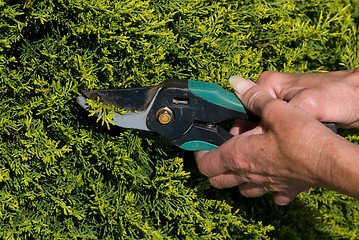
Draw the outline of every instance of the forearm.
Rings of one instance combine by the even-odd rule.
[[[358,188],[359,180],[359,146],[349,142],[342,138],[337,137],[335,140],[327,144],[326,148],[326,152],[323,156],[322,166],[319,165],[315,170],[319,177],[317,186],[322,187],[342,193],[353,197],[359,199],[359,186]]]

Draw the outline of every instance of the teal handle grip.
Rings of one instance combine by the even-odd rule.
[[[188,87],[190,91],[202,98],[213,103],[224,107],[230,109],[234,110],[239,112],[246,113],[246,111],[243,105],[239,100],[235,94],[231,92],[225,90],[217,84],[208,82],[204,82],[198,81],[188,80]]]
[[[218,85],[214,83],[189,80],[187,86],[189,91],[194,95],[193,99],[196,99],[195,104],[197,104],[193,111],[195,111],[188,117],[191,117],[192,125],[190,131],[186,132],[180,139],[174,141],[176,145],[183,149],[191,151],[206,150],[211,150],[216,148],[234,136],[217,124],[228,120],[241,119],[252,121],[260,120],[246,109],[236,95],[232,92],[227,91]]]
[[[196,141],[190,141],[185,143],[180,146],[178,146],[182,149],[189,151],[197,151],[208,150],[212,150],[217,148],[219,147],[215,145],[204,141],[194,140]]]

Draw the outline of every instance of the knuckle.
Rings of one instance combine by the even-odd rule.
[[[318,91],[314,91],[308,90],[298,95],[295,104],[296,105],[305,110],[313,116],[319,120],[322,120],[324,116],[322,115],[322,111],[321,98],[319,95]]]
[[[272,118],[281,111],[280,101],[276,99],[273,99],[269,101],[262,105],[262,111],[261,109],[262,115],[262,119],[264,120],[271,121]]]
[[[277,99],[273,97],[270,92],[266,91],[266,90],[259,86],[256,86],[251,88],[244,94],[244,98],[246,103],[246,107],[251,111],[256,114],[261,116],[264,105],[265,106],[273,100]]]
[[[197,167],[200,173],[203,175],[208,177],[210,174],[210,170],[207,165],[208,159],[211,157],[207,155],[209,154],[203,153],[199,153],[195,155],[195,159],[197,164]]]
[[[282,81],[285,77],[283,73],[272,71],[265,71],[258,77],[257,82],[258,84],[262,86],[268,85],[273,86],[273,83],[280,81]]]
[[[205,164],[201,164],[199,165],[198,166],[199,172],[203,175],[207,177],[209,177],[213,175],[213,170]]]
[[[233,151],[233,153],[231,159],[231,163],[228,164],[230,167],[229,171],[232,171],[238,173],[245,171],[246,171],[249,169],[249,165],[245,155],[239,150],[241,149],[236,149],[236,151]]]
[[[276,75],[278,75],[278,72],[270,71],[265,71],[261,73],[261,74],[258,78],[257,82],[259,83],[263,83],[267,81],[271,81],[276,79]]]
[[[207,177],[209,177],[210,174],[208,172],[205,168],[200,165],[198,165],[199,172],[203,175]]]
[[[248,90],[248,99],[247,104],[249,109],[250,109],[256,113],[261,112],[262,108],[265,104],[266,103],[262,101],[264,101],[268,100],[264,97],[269,94],[264,90],[258,91],[257,87],[256,89],[252,88],[253,89]]]

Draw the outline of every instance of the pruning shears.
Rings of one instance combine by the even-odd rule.
[[[129,112],[121,114],[116,112],[112,121],[114,125],[125,128],[131,128],[155,132],[171,140],[173,144],[183,149],[191,151],[207,150],[211,150],[216,148],[234,136],[223,128],[220,123],[230,120],[239,119],[255,122],[259,122],[260,118],[247,110],[234,93],[225,90],[215,83],[197,81],[191,80],[169,79],[159,85],[149,87],[122,89],[94,90],[83,91],[83,96],[78,96],[77,101],[82,107],[88,111],[94,110],[89,105],[86,99],[99,100],[105,104],[114,106],[120,109],[123,109]],[[335,131],[335,125],[330,123],[326,125]]]

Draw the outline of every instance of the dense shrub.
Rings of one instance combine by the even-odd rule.
[[[191,153],[180,151],[165,139],[155,134],[129,129],[103,127],[77,106],[75,99],[83,89],[120,88],[155,85],[168,78],[190,78],[195,80],[217,82],[227,89],[229,76],[236,74],[255,80],[264,69],[293,72],[324,71],[351,69],[359,66],[359,43],[357,27],[359,22],[359,0],[276,1],[192,0],[116,0],[53,0],[33,1],[0,0],[0,239],[197,239],[268,239],[357,239],[359,235],[359,201],[324,189],[314,189],[308,194],[303,194],[289,206],[279,207],[272,202],[270,195],[255,199],[247,199],[240,196],[237,189],[214,190],[197,171]],[[358,142],[357,131],[341,133],[354,142]]]

